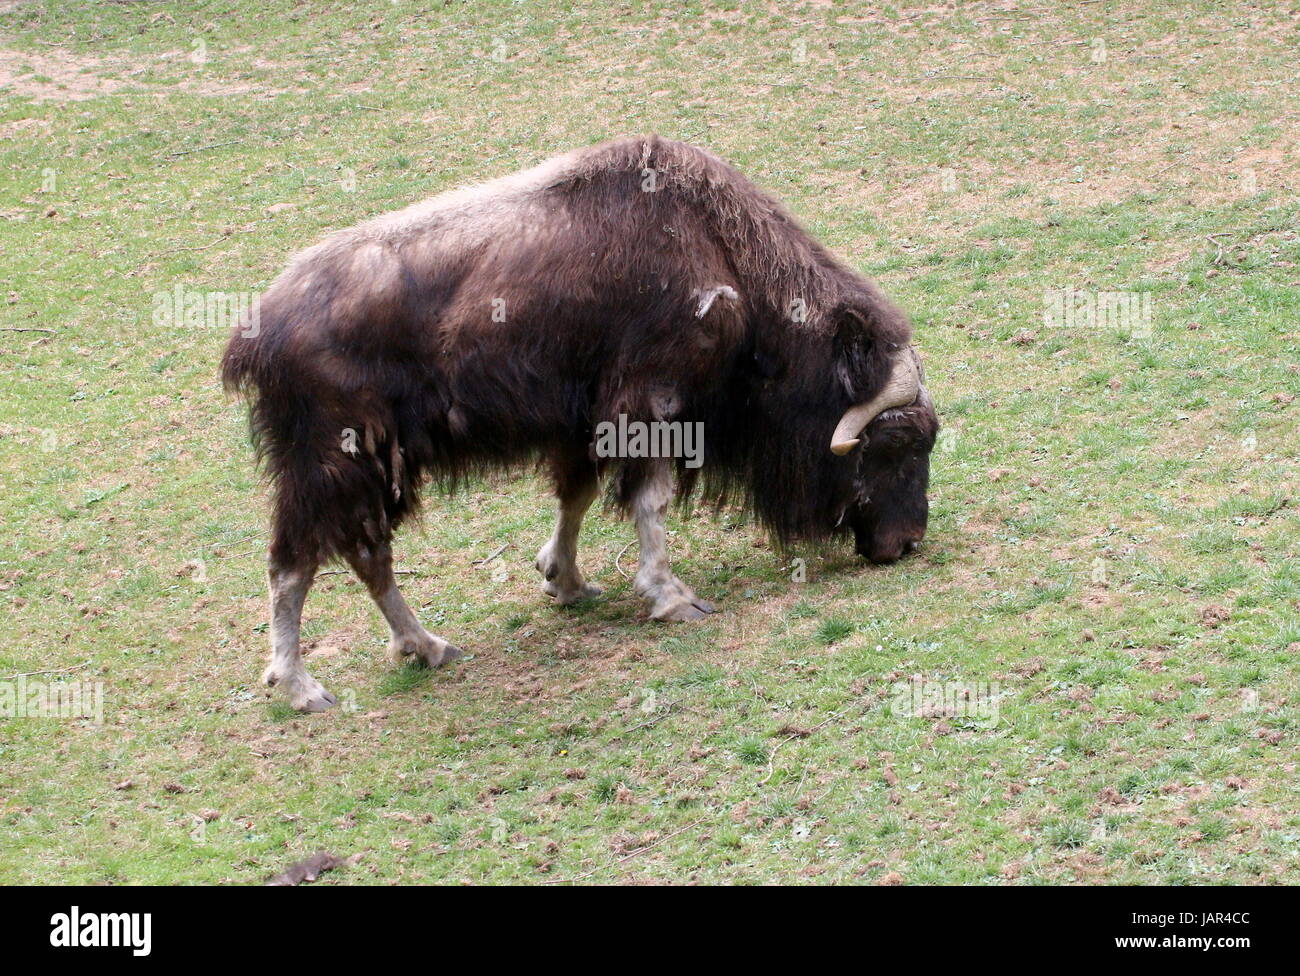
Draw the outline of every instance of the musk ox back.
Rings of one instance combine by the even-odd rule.
[[[614,503],[635,517],[642,555],[634,586],[656,620],[691,620],[713,610],[671,573],[664,545],[663,513],[675,491],[744,500],[782,545],[853,530],[859,553],[882,563],[904,554],[924,535],[929,454],[938,427],[905,318],[878,290],[811,239],[778,205],[720,158],[683,143],[650,137],[619,140],[555,158],[532,169],[438,197],[337,233],[298,255],[262,296],[258,312],[232,334],[223,363],[224,381],[249,399],[253,434],[274,491],[270,555],[273,661],[264,679],[282,684],[300,709],[327,708],[334,700],[303,668],[297,642],[302,602],[319,565],[342,556],[367,584],[391,626],[390,656],[437,665],[460,651],[422,628],[398,592],[392,575],[390,539],[430,480],[450,490],[468,476],[537,459],[549,464],[560,503],[556,530],[537,557],[545,592],[566,603],[599,593],[576,568],[577,527],[607,474]],[[676,425],[701,433],[702,454],[666,459],[610,432]]]

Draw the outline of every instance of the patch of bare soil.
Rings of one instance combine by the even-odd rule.
[[[32,118],[23,118],[0,124],[0,139],[17,138],[24,135],[32,136],[48,132],[52,124],[47,120]]]
[[[136,77],[148,68],[148,64],[124,62],[74,54],[60,49],[52,49],[47,53],[23,52],[0,49],[0,89],[10,94],[48,102],[65,102],[82,101],[115,94],[162,92],[162,87],[145,83]],[[220,97],[237,96],[271,97],[282,93],[284,89],[269,89],[252,82],[199,75],[167,86],[166,92],[176,88],[192,94]],[[158,61],[174,62],[185,56],[181,50],[162,53]]]
[[[35,53],[0,50],[0,88],[8,90],[11,94],[28,97],[38,101],[80,101],[115,93],[122,85],[121,81],[95,73],[103,68],[104,62],[96,58],[73,55],[67,52],[53,52],[47,55]]]

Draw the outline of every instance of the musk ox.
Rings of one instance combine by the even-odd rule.
[[[559,502],[557,527],[535,560],[547,594],[565,604],[600,593],[576,565],[579,525],[607,473],[612,504],[634,517],[641,552],[633,585],[655,620],[690,621],[714,610],[670,571],[663,516],[673,495],[743,500],[781,545],[852,530],[858,553],[875,562],[889,562],[912,550],[926,531],[929,458],[938,426],[906,317],[873,285],[821,247],[774,201],[718,156],[679,142],[645,136],[622,139],[563,155],[516,174],[451,192],[334,234],[296,256],[262,296],[255,314],[235,329],[224,355],[223,382],[249,399],[253,437],[274,490],[269,570],[272,658],[263,680],[286,690],[294,707],[315,712],[336,702],[302,665],[298,637],[304,599],[321,564],[343,557],[366,585],[391,627],[390,658],[436,666],[461,655],[460,649],[423,628],[395,585],[390,544],[395,528],[416,509],[426,480],[452,490],[467,477],[537,459],[549,465]],[[596,431],[633,423],[694,425],[703,435],[703,456],[666,458],[650,452],[598,450]]]

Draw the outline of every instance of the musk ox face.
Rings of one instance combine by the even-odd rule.
[[[844,412],[831,437],[830,452],[855,462],[845,473],[848,502],[838,523],[854,530],[856,552],[873,563],[891,563],[915,549],[927,532],[929,463],[939,424],[927,387],[920,358],[913,346],[879,340],[881,335],[907,336],[910,330],[902,314],[880,296],[841,306],[833,346],[835,371],[845,392],[852,398],[852,405]]]
[[[927,396],[923,394],[914,405],[884,412],[863,433],[864,444],[857,450],[858,464],[855,482],[855,498],[847,511],[845,520],[854,532],[856,553],[876,564],[890,563],[912,552],[924,538],[928,517],[927,491],[929,479],[930,458],[938,428],[937,418]]]

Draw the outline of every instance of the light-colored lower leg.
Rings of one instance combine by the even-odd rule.
[[[309,712],[318,712],[332,707],[338,700],[309,674],[303,663],[300,646],[301,615],[306,596],[314,579],[316,566],[308,565],[288,569],[272,566],[268,575],[270,593],[272,660],[263,675],[263,683],[284,689],[294,709]]]
[[[390,628],[390,638],[387,655],[391,663],[402,664],[409,658],[432,668],[461,657],[464,653],[460,648],[425,630],[400,592],[392,568],[391,551],[386,547],[380,550],[364,549],[348,559],[360,579],[367,585],[372,597],[384,616]]]
[[[582,599],[597,596],[603,591],[600,587],[586,581],[576,563],[579,530],[584,516],[597,494],[597,482],[593,479],[590,485],[584,485],[580,492],[560,501],[556,525],[551,538],[538,552],[535,565],[544,578],[542,589],[562,605],[568,605]]]
[[[673,493],[672,471],[667,464],[658,464],[640,488],[633,502],[633,510],[640,546],[639,568],[634,580],[634,590],[646,600],[653,619],[664,621],[685,621],[698,619],[715,610],[712,604],[699,598],[672,573],[667,553],[664,517]]]

